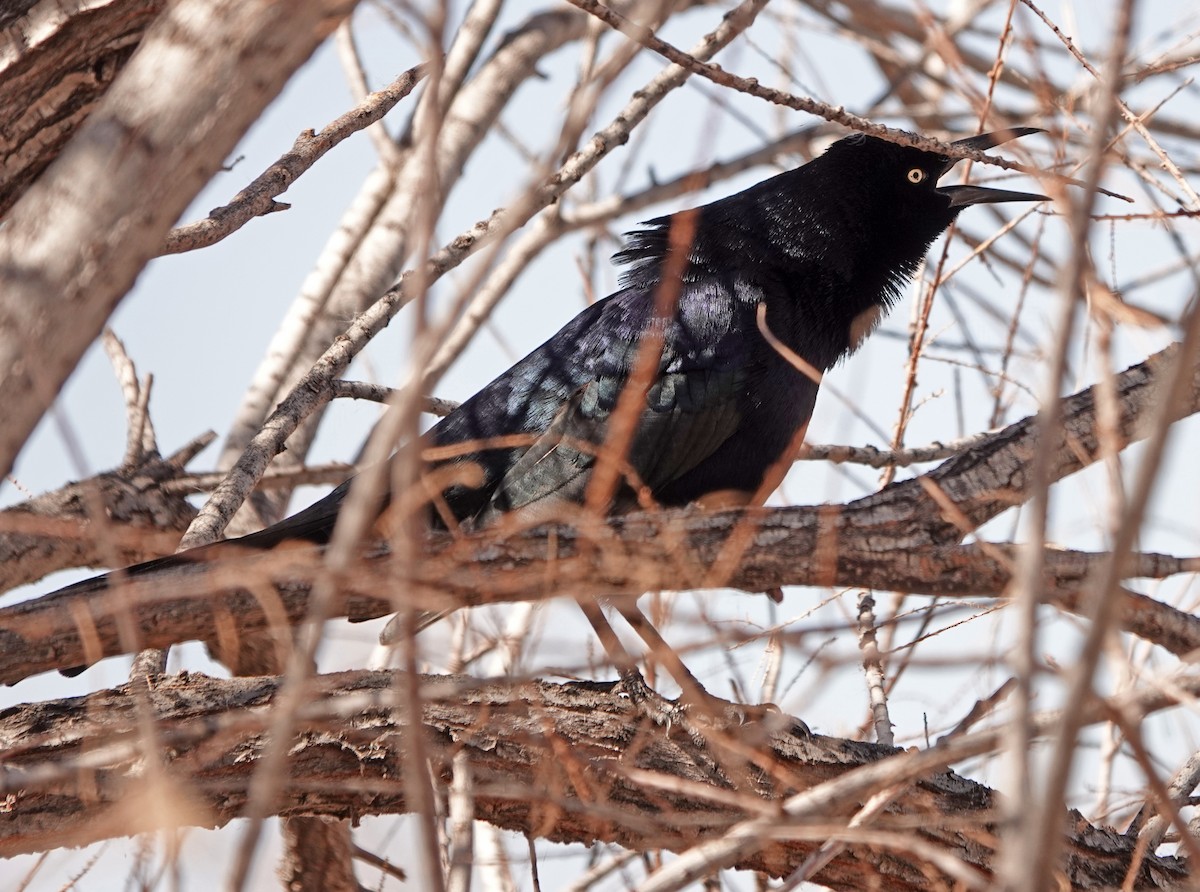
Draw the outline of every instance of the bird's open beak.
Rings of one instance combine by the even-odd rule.
[[[1048,200],[1047,196],[1038,194],[996,189],[973,185],[953,185],[944,187],[940,187],[937,191],[949,198],[951,208],[987,203],[996,203],[1014,201],[1039,201]]]
[[[975,135],[953,141],[951,145],[959,146],[966,149],[984,151],[1014,139],[1038,133],[1044,132],[1041,128],[1023,127],[1017,127]]]
[[[952,208],[984,203],[995,203],[1013,201],[1037,201],[1048,200],[1047,196],[1038,194],[996,189],[972,185],[953,185],[938,188],[938,192],[948,197]],[[1038,128],[1018,127],[978,135],[957,140],[950,144],[969,149],[984,151],[1011,140],[1043,131]],[[948,159],[946,171],[956,163],[956,159]]]

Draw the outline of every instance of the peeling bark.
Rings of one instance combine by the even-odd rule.
[[[32,582],[53,572],[67,568],[123,566],[171,553],[197,511],[182,494],[164,491],[159,485],[184,473],[180,466],[153,458],[136,469],[119,469],[58,489],[0,511],[0,592]]]
[[[473,777],[475,817],[506,829],[557,842],[612,841],[635,850],[682,850],[724,834],[746,818],[769,817],[774,829],[734,866],[781,876],[791,872],[863,804],[857,796],[822,808],[820,815],[792,815],[783,800],[864,768],[907,759],[909,752],[869,743],[793,733],[792,719],[761,709],[743,724],[706,716],[689,728],[649,724],[639,709],[605,683],[483,682],[463,677],[427,676],[422,678],[422,731],[433,775],[448,785],[456,753],[465,754]],[[0,713],[0,747],[6,754],[0,773],[0,856],[75,845],[163,826],[221,826],[241,814],[280,682],[268,677],[222,680],[187,673],[157,677],[79,698],[21,706]],[[363,671],[316,677],[290,750],[288,777],[275,802],[274,814],[355,820],[365,815],[405,813],[404,748],[412,729],[399,708],[398,673]],[[867,889],[877,877],[891,890],[921,890],[952,880],[903,841],[914,834],[920,844],[949,855],[982,882],[992,870],[996,793],[942,768],[903,783],[890,808],[856,839],[850,831],[846,849],[815,877],[833,889]],[[1118,887],[1135,859],[1136,841],[1072,815],[1064,816],[1070,853],[1061,868],[1074,889]],[[1183,889],[1190,883],[1186,862],[1149,854],[1134,873],[1137,889]],[[139,731],[139,709],[152,720],[162,749],[148,758]]]
[[[96,105],[141,41],[146,28],[166,5],[164,0],[45,0],[8,5],[0,13],[0,216],[4,217],[19,197],[53,161]]]

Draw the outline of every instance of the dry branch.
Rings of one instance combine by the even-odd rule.
[[[8,474],[21,447],[173,223],[224,160],[225,156],[324,36],[353,8],[353,0],[308,0],[302,3],[232,2],[185,2],[176,3],[154,23],[138,52],[57,161],[15,204],[0,235],[0,375],[7,392],[5,424],[0,429],[0,474]]]
[[[157,459],[133,470],[120,469],[73,483],[0,512],[0,592],[35,581],[50,573],[66,568],[118,566],[140,562],[173,551],[181,535],[197,512],[182,495],[165,492],[159,484],[183,473],[182,468]]]
[[[645,591],[734,587],[751,592],[792,585],[850,586],[959,597],[1000,597],[1010,579],[1014,546],[942,546],[919,553],[901,549],[879,552],[859,542],[828,555],[819,545],[823,508],[765,509],[757,514],[679,512],[635,517],[584,533],[569,526],[542,526],[508,539],[476,537],[456,542],[440,535],[416,563],[402,568],[380,551],[365,557],[352,578],[343,579],[328,616],[365,620],[392,613],[397,606],[386,593],[405,590],[412,606],[435,611],[502,602],[540,599],[566,593],[578,596],[637,595]],[[238,636],[302,622],[309,616],[312,581],[323,574],[319,549],[297,547],[280,553],[228,552],[218,562],[186,565],[148,581],[130,581],[112,590],[70,589],[0,609],[0,683],[11,684],[40,672],[88,665],[108,656],[199,639],[215,643],[219,660],[236,650]],[[1200,619],[1142,595],[1128,593],[1122,605],[1122,627],[1182,656],[1200,647]],[[1088,576],[1108,556],[1047,548],[1045,556],[1047,599],[1071,611],[1082,610]],[[1198,560],[1143,553],[1130,562],[1130,576],[1157,578],[1197,570]],[[729,545],[739,539],[749,517],[755,529],[739,563],[713,575]],[[131,618],[135,641],[121,634],[124,618]],[[592,537],[600,528],[606,534],[601,548]]]
[[[274,675],[301,630],[288,680],[145,677],[116,691],[0,712],[0,854],[112,837],[143,827],[244,821],[234,863],[249,860],[260,815],[281,813],[290,842],[289,887],[355,890],[349,823],[363,813],[416,812],[429,864],[411,872],[417,884],[458,891],[464,878],[429,855],[443,811],[430,792],[475,793],[444,815],[451,822],[477,815],[532,837],[618,841],[633,850],[687,849],[678,859],[647,858],[644,892],[691,888],[735,864],[849,888],[988,888],[1005,885],[994,849],[1019,865],[1067,826],[1070,855],[1012,888],[1179,888],[1192,885],[1181,862],[1155,855],[1167,829],[1185,838],[1187,770],[1168,789],[1166,741],[1143,733],[1145,715],[1200,695],[1185,662],[1200,649],[1200,618],[1123,587],[1101,571],[1127,548],[1114,534],[1113,555],[1049,548],[1035,526],[1027,545],[963,544],[966,534],[1094,461],[1108,472],[1050,490],[1060,504],[1100,482],[1101,536],[1122,530],[1182,556],[1136,553],[1119,579],[1197,572],[1192,542],[1172,548],[1130,506],[1127,469],[1157,464],[1117,452],[1146,434],[1171,351],[1067,400],[1064,413],[929,449],[813,448],[809,456],[874,464],[949,460],[932,472],[851,503],[746,513],[628,516],[608,524],[568,515],[533,530],[512,525],[483,535],[432,536],[403,561],[376,542],[341,564],[317,549],[265,553],[213,552],[213,561],[110,592],[81,588],[0,610],[0,677],[11,680],[153,645],[202,638],[221,659],[245,652],[266,658],[256,671]],[[303,288],[297,312],[269,352],[219,468],[260,438],[191,544],[210,540],[288,438],[283,464],[302,463],[335,374],[405,302],[490,239],[493,250],[452,286],[441,283],[436,324],[415,340],[411,367],[439,374],[537,255],[570,230],[592,230],[581,269],[598,295],[605,281],[596,268],[612,222],[833,129],[820,121],[773,144],[797,107],[868,129],[880,120],[929,134],[1025,123],[1047,127],[1037,165],[1053,178],[1075,171],[1081,145],[1109,143],[1111,173],[1146,190],[1151,214],[1093,216],[1112,223],[1107,269],[1097,227],[1060,242],[1056,217],[959,234],[971,255],[927,274],[963,343],[951,345],[960,434],[977,426],[969,375],[995,400],[994,426],[1029,369],[1046,362],[1038,301],[1060,285],[1089,291],[1087,345],[1056,323],[1061,356],[1086,375],[1126,349],[1107,328],[1176,324],[1171,288],[1196,265],[1184,164],[1200,132],[1188,106],[1196,33],[1167,25],[1107,72],[1122,88],[1127,127],[1109,130],[1092,39],[1075,41],[1031,3],[939,11],[895,0],[766,4],[755,29],[717,28],[742,48],[727,66],[762,80],[738,77],[662,41],[691,33],[681,13],[704,2],[613,0],[517,11],[518,28],[495,36],[500,0],[467,3],[464,20],[436,2],[375,6],[407,35],[403,66],[430,59],[430,86],[407,127],[373,126],[382,160]],[[919,647],[938,612],[904,601],[908,591],[1000,600],[1021,591],[996,628],[1014,647],[967,662],[1003,666],[1019,689],[989,729],[990,700],[935,747],[898,752],[862,744],[771,735],[760,725],[712,726],[709,741],[648,726],[604,685],[498,684],[365,673],[310,680],[304,658],[331,614],[363,618],[395,610],[398,592],[426,607],[732,585],[751,590],[790,584],[864,586],[898,593],[878,601],[880,696],[912,693],[895,685],[934,648]],[[57,260],[79,274],[51,276],[40,301],[9,307],[22,284],[0,288],[0,368],[8,395],[0,458],[6,461],[51,399],[18,376],[69,364],[145,254],[160,251],[168,215],[197,169],[220,161],[225,130],[244,124],[240,99],[209,103],[215,79],[200,66],[182,83],[154,82],[133,97],[163,130],[130,128],[120,161],[192,139],[171,117],[221,131],[198,142],[199,165],[147,164],[134,189],[104,166],[63,176],[50,163],[87,118],[102,118],[132,68],[147,23],[219,4],[144,0],[17,0],[0,11],[0,209],[58,185],[56,213],[31,214],[68,245],[22,243],[0,270],[31,281]],[[122,380],[131,424],[126,468],[0,513],[0,587],[67,565],[118,565],[172,549],[173,534],[146,537],[142,530],[177,527],[190,511],[177,494],[217,482],[134,466],[154,460],[147,397],[129,366]],[[1055,689],[1068,645],[1037,636],[1051,605],[1084,614],[1103,591],[1114,595],[1119,627],[1155,644],[1130,651],[1068,701],[1114,727],[1105,761],[1131,749],[1146,778],[1146,809],[1121,837],[1028,796],[1021,780],[1027,749],[1072,722],[1034,713],[1027,695]],[[601,128],[597,112],[619,108],[635,63],[654,63],[644,45],[685,66],[712,117],[695,117],[690,88],[672,97],[699,125],[692,171],[637,189],[643,166],[661,165],[650,109],[684,74],[668,68]],[[490,172],[504,140],[530,167],[501,175],[530,189],[427,259],[432,234],[460,231],[462,216],[425,211],[453,190],[469,201],[485,154]],[[263,211],[327,142],[305,139],[205,229],[218,236]],[[547,137],[500,118],[521,84],[543,74],[568,91]],[[283,27],[262,29],[287,45],[221,65],[252,94],[307,42],[285,34],[314,3],[293,3]],[[1007,754],[1013,801],[945,773],[945,766]],[[478,834],[458,865],[474,863],[476,884],[505,888],[508,854]],[[1145,217],[1180,256],[1157,272],[1155,251],[1133,259],[1117,233]],[[497,645],[480,618],[454,625],[452,672]],[[814,42],[838,44],[838,56],[879,88],[864,100],[811,53]],[[932,382],[927,342],[910,336],[911,374],[923,387],[901,401],[905,424]],[[1022,281],[1017,304],[956,274],[970,263]],[[763,149],[706,167],[728,144],[728,125],[748,128]],[[276,520],[287,500],[257,496],[235,532]],[[526,633],[503,642],[505,672],[548,645]],[[1095,814],[1120,811],[1110,767],[1099,783]],[[327,353],[352,317],[385,291],[408,261],[415,267]],[[1077,283],[1063,254],[1087,243],[1097,253]],[[795,639],[776,630],[767,648],[776,675]],[[115,215],[88,207],[112,186],[130,203]],[[1189,368],[1182,416],[1200,410],[1200,376]],[[217,45],[202,61],[218,62],[228,18],[198,31]],[[1120,301],[1153,287],[1152,314]],[[575,42],[573,79],[551,52]],[[653,598],[654,622],[672,622],[671,598]],[[509,246],[499,242],[547,201],[551,203]],[[926,302],[915,314],[932,334],[942,324]],[[627,139],[626,163],[593,164]],[[1161,649],[1185,659],[1176,676],[1162,669]],[[1133,695],[1098,701],[1110,678]],[[878,418],[870,404],[848,393],[847,409]],[[87,224],[123,249],[88,242]],[[1071,736],[1069,756],[1080,769],[1089,762]],[[1116,644],[1100,621],[1084,633]],[[0,240],[20,233],[21,205]],[[167,852],[162,867],[177,876],[183,864]],[[1022,559],[1038,570],[1010,583]],[[1041,826],[1035,846],[1014,831]],[[404,721],[422,708],[423,735]],[[737,640],[713,624],[713,643]],[[625,27],[609,10],[650,27]]]
[[[164,0],[43,0],[27,4],[8,4],[0,12],[0,217],[4,216],[29,185],[49,166],[96,105],[141,41],[145,29],[166,5]]]
[[[879,770],[911,761],[907,752],[864,742],[792,735],[787,718],[768,712],[745,724],[711,723],[702,746],[680,728],[669,732],[647,722],[637,708],[605,683],[496,682],[447,676],[422,678],[423,737],[434,777],[449,785],[454,763],[471,770],[476,817],[504,828],[557,842],[611,841],[639,851],[662,848],[680,851],[721,836],[746,819],[769,817],[775,830],[748,848],[735,866],[785,876],[831,835],[847,844],[816,878],[833,889],[862,889],[875,877],[886,877],[889,890],[927,889],[940,876],[938,854],[979,887],[991,872],[995,793],[936,766],[903,784],[891,807],[858,835],[838,829],[838,823],[862,805],[856,794],[814,815],[790,817],[780,811],[782,800],[854,778],[857,769]],[[168,826],[221,826],[239,815],[263,749],[277,678],[216,680],[199,674],[155,678],[75,699],[16,707],[0,715],[0,748],[7,754],[0,776],[0,856],[77,844]],[[411,728],[400,709],[398,673],[353,672],[315,678],[288,757],[288,775],[272,811],[282,816],[323,816],[344,819],[408,811],[402,766]],[[1134,860],[1136,841],[1072,817],[1064,874],[1078,890],[1118,885]],[[1135,873],[1138,889],[1183,888],[1189,878],[1184,862],[1150,854]],[[164,744],[159,771],[146,772],[137,709],[148,708]],[[743,782],[731,782],[714,761],[715,753],[739,755]]]
[[[928,473],[848,504],[709,513],[687,510],[625,517],[606,524],[579,518],[526,530],[507,528],[471,535],[432,534],[421,559],[396,566],[378,549],[341,583],[329,616],[376,617],[394,609],[389,592],[408,591],[427,609],[443,609],[572,593],[577,596],[636,595],[646,591],[733,587],[756,592],[786,585],[848,586],[956,596],[999,596],[1006,590],[1015,558],[1011,548],[986,543],[966,546],[955,544],[966,532],[1026,498],[1026,461],[1033,451],[1037,426],[1032,416],[996,432]],[[113,591],[69,590],[0,609],[0,682],[10,684],[42,671],[84,665],[140,647],[161,647],[191,639],[216,641],[225,653],[233,636],[269,626],[276,619],[295,624],[308,616],[311,583],[322,571],[319,550],[298,548],[271,555],[227,551],[218,562],[189,564],[153,581],[132,581]],[[1128,596],[1123,607],[1123,627],[1181,654],[1197,648],[1199,620],[1144,597]],[[1177,352],[1172,347],[1117,376],[1120,434],[1125,445],[1140,437],[1139,420],[1154,403],[1161,376]],[[1097,455],[1094,396],[1091,387],[1064,400],[1064,444],[1054,451],[1053,481],[1087,466]],[[1048,598],[1077,610],[1082,589],[1105,556],[1046,548],[1042,580]],[[1196,570],[1194,560],[1158,555],[1138,555],[1127,577],[1161,577]],[[1181,414],[1200,410],[1200,372],[1191,369],[1192,386]],[[121,621],[130,610],[136,642],[120,634]]]
[[[162,253],[171,254],[194,250],[212,245],[231,234],[253,218],[286,209],[287,205],[275,202],[275,197],[281,194],[324,155],[349,136],[379,121],[412,91],[425,74],[428,66],[421,64],[407,70],[386,87],[369,95],[353,109],[345,113],[318,132],[306,131],[298,136],[291,149],[243,189],[229,204],[213,209],[207,218],[174,229],[167,235]]]

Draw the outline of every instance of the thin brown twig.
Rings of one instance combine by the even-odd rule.
[[[1200,205],[1200,198],[1175,163],[1164,150],[1143,122],[1117,94],[1113,100],[1122,115],[1145,141],[1162,165],[1195,205]],[[1021,0],[1022,3],[1041,19],[1089,74],[1103,85],[1107,77],[1088,61],[1069,36],[1063,33],[1032,0]],[[1110,60],[1109,65],[1118,70],[1124,60]]]
[[[978,151],[909,132],[886,127],[837,107],[812,99],[761,86],[755,79],[738,77],[710,63],[702,62],[657,37],[648,29],[634,23],[595,0],[567,0],[573,5],[599,18],[617,30],[674,63],[719,85],[783,106],[815,115],[853,130],[901,145],[958,159],[966,159],[1069,184],[1082,185],[1079,181]],[[1129,202],[1133,201],[1126,196],[1097,187],[1100,193]]]

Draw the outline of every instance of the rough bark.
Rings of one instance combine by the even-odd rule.
[[[342,580],[327,615],[360,621],[386,615],[398,607],[386,593],[403,590],[413,606],[434,611],[571,594],[579,597],[635,595],[650,591],[735,587],[752,593],[790,585],[848,586],[958,597],[1001,597],[1010,578],[1013,546],[946,546],[920,554],[844,544],[832,561],[821,552],[817,530],[824,508],[791,508],[760,511],[745,525],[740,511],[709,515],[690,512],[635,517],[608,527],[602,548],[570,526],[540,527],[508,540],[483,537],[455,543],[443,536],[414,563],[400,567],[382,551],[364,558],[354,577]],[[106,657],[198,639],[216,643],[216,658],[230,662],[247,634],[300,624],[308,615],[313,580],[323,576],[319,549],[298,546],[280,553],[226,553],[219,562],[190,564],[106,590],[70,589],[0,609],[0,683],[11,684],[41,672],[86,666]],[[1132,591],[1123,601],[1121,627],[1182,656],[1200,647],[1200,619]],[[1089,574],[1106,555],[1048,549],[1044,557],[1047,600],[1074,611],[1082,609]],[[1197,570],[1197,560],[1143,553],[1130,564],[1130,576],[1156,578]],[[714,574],[706,568],[726,563],[723,554],[746,525],[756,529],[742,562]]]
[[[155,458],[134,469],[122,468],[49,492],[0,512],[0,592],[26,584],[58,570],[81,567],[109,567],[133,564],[172,552],[197,510],[181,494],[163,490],[159,484],[182,474],[182,468],[171,462]]]
[[[706,514],[688,510],[626,517],[607,524],[581,521],[457,537],[446,534],[430,536],[420,560],[399,566],[379,550],[364,559],[352,579],[342,579],[331,615],[365,620],[394,610],[388,592],[407,591],[427,609],[443,609],[572,593],[578,596],[637,594],[647,591],[730,587],[762,592],[782,585],[837,585],[955,596],[1001,596],[1009,581],[1013,560],[1011,546],[952,544],[972,528],[1025,499],[1025,465],[1037,433],[1034,418],[1026,418],[985,438],[932,471],[848,504]],[[310,583],[321,571],[319,550],[297,548],[274,554],[224,552],[219,562],[192,564],[150,582],[134,581],[110,593],[76,589],[0,609],[0,682],[11,684],[37,672],[82,665],[138,647],[160,647],[196,638],[218,642],[221,653],[254,630],[301,622],[307,614]],[[1197,619],[1138,595],[1126,597],[1123,627],[1183,655],[1200,642]],[[1128,444],[1140,436],[1138,422],[1149,408],[1176,351],[1170,349],[1118,375],[1120,434]],[[1064,401],[1064,443],[1052,472],[1056,480],[1087,466],[1097,455],[1094,395],[1090,388]],[[1099,555],[1047,548],[1044,579],[1048,598],[1075,610]],[[1143,554],[1129,567],[1128,577],[1159,577],[1196,570],[1195,560]],[[1189,368],[1194,387],[1180,414],[1200,409],[1200,374]],[[128,616],[137,640],[131,643],[120,627]]]
[[[149,25],[165,6],[165,0],[43,0],[39,2],[9,3],[0,12],[0,219],[55,159],[126,64]]]
[[[0,432],[0,475],[8,474],[19,450],[74,367],[149,258],[157,252],[168,230],[250,125],[319,42],[353,6],[353,0],[312,0],[294,3],[181,1],[155,23],[135,56],[51,169],[47,170],[13,208],[0,235],[0,377],[6,394],[5,423]]]
[[[353,859],[354,847],[350,821],[316,817],[283,819],[282,826],[285,844],[285,857],[278,870],[285,892],[362,892],[353,871]]]
[[[735,866],[782,877],[800,865],[865,799],[855,795],[808,816],[784,801],[873,765],[873,770],[908,761],[911,753],[879,745],[796,733],[791,720],[771,711],[756,711],[742,724],[710,718],[693,728],[649,724],[636,706],[605,683],[495,682],[448,676],[422,678],[422,733],[432,772],[448,785],[456,753],[466,754],[473,781],[475,816],[505,829],[559,842],[613,841],[635,850],[682,850],[727,833],[744,820],[767,817],[773,826]],[[261,678],[219,680],[196,674],[152,678],[81,698],[21,706],[0,713],[0,746],[7,754],[0,776],[0,856],[79,844],[168,825],[218,827],[240,815],[261,752],[278,679]],[[316,677],[291,748],[286,782],[273,807],[279,816],[357,817],[406,811],[403,754],[413,728],[398,707],[398,673],[366,671]],[[938,767],[908,781],[905,771],[887,812],[846,838],[847,846],[815,878],[833,889],[862,889],[881,879],[891,891],[925,889],[953,881],[937,864],[955,864],[955,873],[986,883],[994,854],[996,795],[989,789]],[[1118,887],[1138,859],[1135,840],[1085,822],[1075,813],[1063,816],[1070,848],[1061,870],[1073,889]],[[1190,882],[1186,862],[1149,854],[1133,869],[1134,889],[1182,889]],[[160,744],[151,756],[138,732],[148,717]],[[948,862],[930,861],[931,853],[950,856]]]

